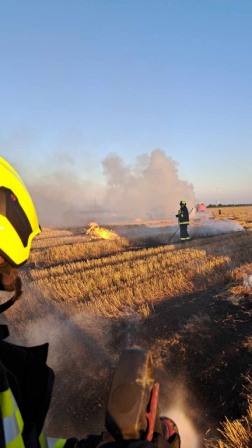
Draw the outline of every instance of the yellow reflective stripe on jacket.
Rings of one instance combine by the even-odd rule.
[[[48,447],[49,448],[63,448],[66,442],[66,439],[49,438],[47,439]]]
[[[60,448],[64,447],[67,439],[49,438],[46,437],[45,429],[43,427],[43,429],[39,437],[39,441],[40,445],[41,448]]]
[[[185,224],[189,224],[189,221],[185,222],[179,222],[179,225]]]
[[[19,428],[20,433],[22,433],[24,425],[23,420],[19,409],[17,406],[16,415],[16,416]]]
[[[41,448],[48,448],[47,440],[45,432],[45,431],[44,427],[39,437],[39,443]]]
[[[6,448],[25,448],[25,447],[22,436],[20,433],[19,436],[14,440],[8,443],[7,442],[6,440]]]
[[[25,448],[22,436],[23,426],[24,428],[23,420],[15,399],[10,389],[0,393],[0,405],[2,416],[3,425],[5,441],[6,448]],[[41,434],[40,433],[39,442],[41,448],[63,448],[66,442],[66,439],[48,438],[47,440],[45,433],[44,428]]]
[[[10,389],[0,393],[0,403],[2,415],[3,418],[6,418],[13,414],[15,412],[14,407],[14,405],[12,399],[12,395]]]
[[[15,399],[10,389],[1,393],[0,394],[0,404],[1,408],[3,425],[4,433],[6,448],[25,448],[22,436],[23,426],[23,421]]]

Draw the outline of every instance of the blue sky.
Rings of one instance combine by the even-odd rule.
[[[252,2],[241,0],[71,0],[9,0],[0,4],[0,74],[0,152],[3,157],[25,164],[38,172],[46,159],[63,154],[64,166],[73,159],[80,176],[99,179],[101,168],[100,162],[109,152],[116,152],[128,163],[133,163],[136,156],[160,148],[179,163],[179,176],[194,185],[197,198],[202,202],[214,202],[216,193],[212,191],[219,184],[221,191],[220,202],[252,202],[251,157],[252,131]]]

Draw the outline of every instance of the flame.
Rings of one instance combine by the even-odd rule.
[[[90,227],[87,231],[87,232],[85,233],[90,235],[92,239],[104,239],[113,240],[121,238],[112,230],[109,230],[102,228],[101,229],[97,223],[89,223]]]
[[[135,221],[138,222],[142,222],[142,219],[140,218],[136,218]]]

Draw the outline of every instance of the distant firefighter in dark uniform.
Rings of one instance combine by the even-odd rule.
[[[180,204],[180,210],[179,210],[177,215],[176,216],[178,219],[180,227],[180,238],[182,243],[183,243],[190,240],[190,237],[187,231],[187,227],[189,224],[189,215],[188,210],[186,206],[186,202],[185,201],[181,201]]]

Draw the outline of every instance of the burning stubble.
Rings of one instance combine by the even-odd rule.
[[[96,223],[90,223],[90,228],[87,230],[86,235],[90,235],[91,239],[97,239],[114,240],[119,239],[119,237],[114,231],[105,229],[104,228],[100,228],[98,224]]]

